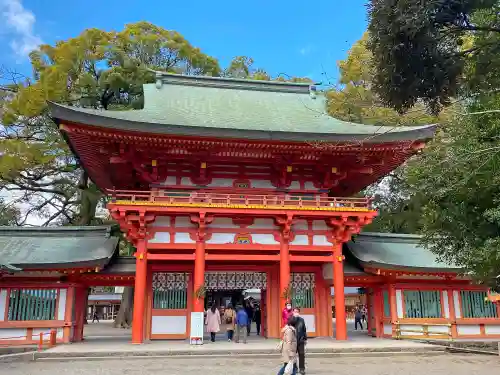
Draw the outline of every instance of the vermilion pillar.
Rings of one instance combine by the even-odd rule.
[[[193,284],[194,288],[193,299],[194,297],[193,306],[193,312],[204,312],[204,297],[198,298],[197,293],[200,287],[204,286],[205,266],[205,242],[201,239],[199,239],[196,244],[195,255],[194,280]]]
[[[281,246],[280,251],[280,309],[283,309],[285,305],[288,301],[284,296],[285,291],[290,287],[290,266],[289,245],[288,238],[282,238]],[[280,317],[280,324],[282,324],[281,319],[281,314]]]
[[[146,239],[140,239],[137,244],[136,261],[136,273],[135,277],[134,300],[132,331],[132,344],[142,344],[144,340],[144,326],[145,304],[145,300],[147,284],[147,258]]]
[[[396,328],[398,327],[396,326],[398,319],[397,312],[396,291],[395,285],[389,285],[389,293],[390,311],[391,315],[392,333],[393,337],[397,336]]]
[[[345,307],[344,282],[343,262],[342,247],[341,243],[336,245],[334,245],[333,258],[333,275],[334,295],[335,301],[336,333],[336,340],[347,340],[346,312]]]

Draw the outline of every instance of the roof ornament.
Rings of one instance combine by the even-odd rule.
[[[309,88],[310,97],[313,99],[316,99],[317,91],[317,87],[314,85],[310,85]]]

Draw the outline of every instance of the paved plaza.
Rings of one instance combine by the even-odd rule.
[[[203,373],[204,374],[233,375],[276,374],[279,366],[276,359],[266,358],[258,359],[252,358],[247,359],[236,356],[223,358],[170,358],[132,359],[61,361],[42,361],[23,363],[2,363],[1,375],[52,375],[56,374],[75,375],[137,375],[141,374],[154,375],[182,375]],[[373,375],[420,375],[424,374],[447,375],[500,374],[500,362],[499,357],[492,356],[447,354],[438,356],[358,357],[312,358],[307,361],[308,374],[350,375],[354,374]]]

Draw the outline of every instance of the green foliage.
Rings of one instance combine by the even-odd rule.
[[[44,45],[30,54],[34,77],[34,81],[10,72],[0,72],[8,90],[1,91],[0,102],[1,115],[0,150],[2,161],[0,165],[0,187],[18,193],[17,202],[31,206],[19,224],[25,223],[30,214],[44,219],[45,224],[75,224],[84,225],[93,223],[97,205],[101,202],[101,195],[79,166],[47,113],[47,100],[78,106],[109,109],[141,108],[143,101],[142,84],[155,81],[151,69],[190,74],[219,75],[220,70],[217,60],[203,53],[183,38],[179,33],[161,28],[146,22],[126,25],[122,32],[108,32],[97,29],[88,29],[76,37],[50,45]]]
[[[425,241],[443,260],[464,267],[474,277],[486,283],[494,284],[494,278],[500,274],[500,141],[498,137],[500,122],[496,113],[481,113],[490,109],[497,109],[500,104],[500,95],[493,95],[486,97],[477,98],[470,104],[468,116],[457,115],[454,122],[444,127],[423,155],[419,163],[411,164],[407,171],[408,183],[412,188],[413,193],[425,200],[422,209],[421,223]]]
[[[340,73],[339,87],[327,91],[327,111],[332,116],[346,121],[369,124],[392,125],[414,125],[435,123],[438,119],[434,116],[428,114],[424,106],[420,105],[412,111],[403,116],[391,108],[387,108],[377,94],[372,91],[374,68],[374,59],[367,47],[369,36],[366,32],[361,39],[355,43],[349,51],[346,59],[338,62]]]
[[[5,199],[0,198],[0,226],[4,226],[15,225],[18,223],[20,216],[21,216],[19,211],[15,206],[6,204],[4,200]]]
[[[497,0],[423,0],[394,1],[390,0],[370,0],[369,5],[369,27],[370,37],[369,48],[373,53],[375,64],[373,88],[384,103],[402,113],[420,102],[425,103],[433,113],[437,113],[445,106],[449,105],[454,97],[462,90],[490,90],[498,84],[497,68],[500,64],[498,53],[500,39],[500,21],[498,14],[500,7]],[[464,81],[464,74],[468,74],[468,79]]]

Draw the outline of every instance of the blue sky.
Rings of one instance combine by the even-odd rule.
[[[0,25],[0,64],[26,74],[31,72],[26,53],[39,42],[52,44],[59,40],[78,35],[84,29],[94,27],[110,30],[121,30],[125,24],[144,20],[181,33],[194,45],[218,59],[223,67],[235,56],[244,55],[254,58],[255,66],[264,69],[273,75],[283,73],[293,76],[306,76],[324,83],[334,83],[338,76],[336,61],[345,57],[348,50],[366,29],[366,15],[365,0],[318,0],[307,5],[305,1],[291,0],[266,1],[258,0],[242,3],[226,1],[215,1],[209,2],[196,0],[171,2],[150,0],[141,1],[95,0],[77,1],[71,0],[0,0],[0,14],[3,21]]]

